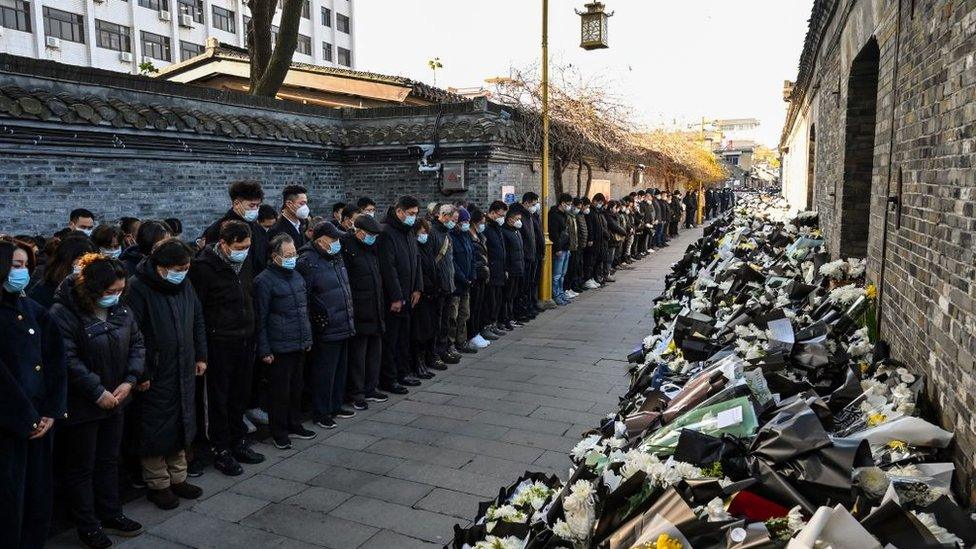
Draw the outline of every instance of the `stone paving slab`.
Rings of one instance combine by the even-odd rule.
[[[143,499],[126,505],[126,511],[146,525],[147,534],[131,540],[114,540],[127,548],[260,547],[295,549],[315,547],[404,549],[441,547],[451,539],[453,524],[467,525],[481,501],[489,499],[527,469],[566,476],[570,464],[567,454],[584,430],[594,427],[604,414],[616,408],[617,398],[627,387],[625,355],[638,344],[652,322],[650,302],[663,287],[664,275],[701,231],[684,231],[678,241],[639,263],[635,269],[618,271],[616,284],[583,294],[573,305],[546,312],[530,324],[511,333],[408,394],[377,405],[328,431],[312,427],[319,435],[312,441],[294,441],[294,450],[281,451],[264,442],[255,446],[268,457],[267,463],[245,467],[245,475],[231,479],[211,470],[193,481],[205,489],[204,498],[163,513]],[[71,531],[52,539],[51,547],[77,546]]]

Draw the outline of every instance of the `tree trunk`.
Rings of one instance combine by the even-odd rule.
[[[263,57],[270,49],[271,28],[270,30],[271,17],[274,13],[275,0],[257,0],[262,4],[266,4],[261,8],[271,8],[266,19],[267,25],[265,29],[263,16],[261,26],[256,23],[257,19],[252,17],[251,23],[254,37],[253,52],[258,54],[252,58],[251,75],[252,83],[250,93],[257,96],[275,97],[289,70],[296,47],[302,8],[304,0],[282,0],[282,11],[279,31],[275,47],[268,57]],[[268,38],[267,44],[262,44],[258,41],[262,34]]]
[[[592,180],[592,168],[590,164],[583,159],[582,162],[586,169],[587,173],[586,181],[585,192],[584,196],[589,197],[591,188]]]
[[[247,24],[245,31],[250,63],[249,90],[254,90],[257,83],[263,75],[268,65],[273,51],[271,27],[276,4],[276,0],[250,0],[248,4],[251,12],[251,19]]]
[[[582,199],[582,178],[583,162],[579,160],[578,164],[577,175],[577,180],[576,195]]]
[[[554,200],[558,200],[558,196],[563,192],[562,176],[565,170],[565,164],[560,156],[554,154],[553,169],[553,178]]]

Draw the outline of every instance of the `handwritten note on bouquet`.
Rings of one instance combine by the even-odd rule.
[[[721,429],[741,423],[743,420],[743,411],[741,406],[736,406],[736,407],[719,412],[716,419],[717,421],[717,428]]]

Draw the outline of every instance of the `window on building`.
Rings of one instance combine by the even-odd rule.
[[[323,7],[321,9],[321,25],[328,27],[332,27],[332,12],[329,8]]]
[[[81,43],[85,43],[83,23],[83,16],[49,7],[44,7],[43,12],[43,16],[46,35],[59,38],[64,40]]]
[[[180,60],[183,61],[190,59],[203,53],[204,51],[204,46],[190,42],[180,41]]]
[[[348,16],[341,14],[336,13],[336,29],[341,32],[349,34],[350,30],[350,20]]]
[[[337,50],[338,56],[337,54],[338,64],[347,67],[351,67],[352,63],[351,58],[351,52],[349,49],[338,47]]]
[[[98,47],[118,51],[131,52],[131,36],[130,29],[124,26],[96,19],[96,43]]]
[[[308,55],[311,55],[311,37],[299,34],[297,40],[296,52]]]
[[[169,62],[172,60],[170,38],[152,33],[141,31],[141,39],[143,55],[156,59]]]
[[[204,20],[204,6],[202,0],[177,0],[179,8],[181,14],[190,15],[195,22],[203,24]]]
[[[28,1],[14,0],[0,0],[0,26],[26,32],[31,32],[30,5]]]
[[[215,28],[231,33],[236,33],[236,22],[235,12],[216,6],[212,6],[212,23]]]
[[[304,0],[302,6],[301,17],[305,19],[310,19],[310,0]]]
[[[138,0],[138,4],[139,6],[157,11],[168,11],[168,0]]]
[[[272,48],[275,47],[278,39],[279,31],[280,30],[278,26],[272,25],[271,28],[271,34]]]
[[[333,61],[333,45],[327,42],[323,42],[322,45],[323,50],[322,55],[324,60],[331,62]]]

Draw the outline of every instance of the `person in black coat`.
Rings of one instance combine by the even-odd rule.
[[[257,181],[238,181],[231,184],[228,190],[232,204],[231,208],[220,218],[215,221],[204,231],[202,247],[211,246],[217,243],[220,239],[221,228],[226,221],[234,220],[246,223],[251,231],[249,255],[252,259],[255,277],[265,268],[268,258],[268,244],[269,240],[267,232],[258,222],[259,209],[264,198],[263,190]]]
[[[472,339],[472,343],[480,347],[486,346],[492,341],[499,337],[485,330],[487,325],[485,308],[487,299],[490,272],[488,264],[488,258],[486,234],[488,220],[483,212],[477,208],[473,208],[470,213],[471,217],[469,231],[471,235],[473,247],[473,256],[474,280],[470,289],[470,314],[467,327],[467,333]]]
[[[523,224],[522,214],[513,208],[506,212],[503,233],[505,239],[506,255],[506,270],[508,277],[506,281],[504,301],[504,312],[502,319],[504,328],[510,330],[519,325],[525,318],[518,315],[516,307],[518,301],[522,295],[522,288],[526,271],[525,258],[523,249],[524,245],[520,230]]]
[[[126,271],[121,262],[96,254],[87,254],[79,259],[80,273],[66,278],[56,293],[56,301],[51,313],[62,334],[67,366],[68,389],[66,425],[59,432],[59,446],[64,448],[65,467],[62,480],[68,508],[82,542],[90,547],[107,547],[112,544],[106,532],[129,537],[143,532],[142,526],[124,515],[118,491],[118,461],[123,429],[123,408],[129,404],[135,385],[145,372],[145,350],[143,338],[134,315],[128,306],[119,304],[119,299],[126,285]]]
[[[282,192],[282,201],[283,205],[280,216],[276,220],[267,233],[269,242],[280,234],[286,234],[291,237],[295,247],[299,249],[305,245],[308,240],[305,235],[305,230],[310,213],[306,188],[298,185],[287,185]]]
[[[440,325],[440,309],[444,294],[441,285],[441,276],[436,261],[438,252],[430,236],[431,224],[427,219],[419,219],[414,226],[414,232],[417,243],[419,262],[423,286],[422,295],[411,312],[411,350],[411,362],[415,364],[422,363],[436,370],[445,370],[448,368],[435,351],[435,341]]]
[[[168,238],[172,237],[171,229],[165,222],[157,220],[147,220],[140,224],[136,234],[136,244],[123,250],[119,258],[125,266],[128,273],[133,274],[135,273],[139,264],[152,250],[156,243]]]
[[[308,384],[311,389],[314,421],[320,427],[330,429],[335,427],[335,418],[349,418],[355,416],[354,410],[344,405],[348,360],[348,341],[355,333],[353,299],[347,272],[341,251],[341,237],[345,234],[331,223],[323,222],[314,228],[312,241],[300,250],[297,268],[304,279],[309,306],[308,310],[313,339],[313,347],[307,371]]]
[[[416,236],[411,230],[419,212],[419,201],[411,196],[403,196],[388,212],[376,245],[386,301],[386,313],[381,372],[381,389],[396,394],[405,394],[409,391],[400,383],[411,374],[410,353],[410,324],[411,310],[419,301],[423,289],[422,274],[420,270]]]
[[[355,232],[341,236],[340,240],[352,294],[355,334],[349,341],[348,348],[346,400],[356,410],[368,409],[368,402],[384,402],[389,398],[378,390],[382,353],[382,337],[385,319],[385,304],[382,281],[375,245],[382,227],[371,215],[360,215],[354,222]]]
[[[612,238],[608,231],[606,217],[603,212],[606,205],[606,197],[601,193],[597,193],[592,200],[590,212],[587,216],[589,235],[589,240],[593,243],[590,251],[591,255],[592,275],[591,279],[596,283],[590,287],[596,288],[605,281],[608,274],[605,268],[605,258],[608,252],[608,241]]]
[[[0,490],[0,524],[7,544],[16,548],[40,548],[45,544],[52,511],[52,425],[66,419],[66,370],[63,344],[60,332],[47,310],[22,292],[30,280],[30,274],[35,265],[32,249],[22,242],[2,240],[0,244],[0,329],[5,341],[0,347],[0,476],[5,484]]]
[[[196,499],[202,494],[202,489],[187,483],[187,460],[185,450],[193,442],[196,432],[196,413],[195,400],[196,378],[204,374],[207,363],[207,340],[202,307],[191,284],[186,279],[193,251],[186,244],[173,238],[159,243],[139,265],[129,280],[129,290],[124,301],[134,314],[144,338],[146,349],[145,372],[140,380],[144,391],[138,393],[133,405],[135,416],[133,438],[127,446],[141,457],[142,477],[148,488],[147,499],[162,509],[172,509],[179,505],[179,498]]]
[[[189,277],[202,305],[207,332],[208,357],[209,361],[206,375],[208,434],[214,455],[214,465],[221,472],[230,476],[240,475],[243,471],[239,462],[255,464],[264,461],[264,456],[252,450],[247,443],[243,415],[250,398],[255,355],[254,346],[254,315],[252,295],[254,273],[261,258],[251,255],[252,233],[251,226],[242,221],[229,220],[222,225],[216,243],[205,246],[191,262]]]
[[[280,233],[270,241],[271,260],[266,268],[254,281],[257,356],[268,366],[269,423],[274,445],[281,450],[291,449],[290,437],[309,440],[315,437],[316,433],[303,427],[301,421],[301,403],[306,352],[312,347],[312,330],[309,322],[308,301],[304,279],[295,270],[297,263],[297,251],[291,236]]]
[[[519,289],[520,293],[516,303],[517,315],[521,321],[528,321],[535,317],[538,311],[537,304],[537,291],[538,282],[539,264],[543,257],[539,252],[538,240],[541,236],[541,229],[537,232],[533,216],[539,209],[539,196],[535,193],[530,191],[523,194],[522,201],[511,206],[510,210],[519,214],[521,223],[519,231],[522,237],[524,262],[524,273]],[[543,243],[542,241],[544,255],[544,240]]]
[[[33,285],[28,293],[29,297],[48,310],[53,306],[55,301],[54,296],[60,285],[67,276],[75,271],[77,260],[85,254],[98,251],[91,240],[80,232],[76,232],[68,234],[60,240],[53,254],[49,256],[42,280]]]
[[[562,193],[558,199],[558,203],[550,207],[548,218],[548,235],[552,245],[553,264],[552,269],[552,298],[558,305],[567,305],[568,301],[563,292],[563,283],[568,269],[570,253],[569,249],[570,241],[567,213],[572,211],[572,196],[567,193]]]
[[[485,308],[487,325],[485,330],[492,335],[499,336],[508,331],[501,328],[500,324],[506,320],[503,313],[505,301],[505,290],[507,278],[507,272],[506,268],[507,258],[506,240],[502,226],[505,222],[505,215],[509,207],[502,201],[495,201],[490,204],[486,219],[486,228],[484,233],[487,252],[489,275]]]
[[[683,199],[683,203],[685,207],[685,228],[693,228],[695,225],[695,221],[697,216],[698,200],[696,191],[688,190]]]

